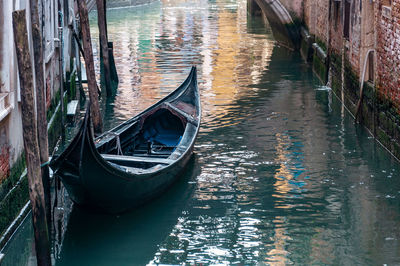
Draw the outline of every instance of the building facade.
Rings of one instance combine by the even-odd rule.
[[[333,0],[329,1],[317,0],[304,0],[304,16],[305,25],[320,48],[325,51],[327,58],[323,59],[314,56],[314,66],[323,81],[327,83],[329,75],[332,81],[330,86],[354,116],[364,124],[379,141],[398,158],[400,158],[400,26],[400,0]]]
[[[266,5],[278,7],[287,11],[297,23],[292,27],[297,27],[301,34],[301,51],[305,58],[311,62],[316,73],[323,83],[329,83],[335,93],[355,117],[357,121],[362,122],[381,143],[400,160],[400,0],[307,0],[297,1],[277,0],[273,1],[263,0],[247,0],[252,3],[262,2]],[[262,5],[259,5],[263,15],[267,17],[272,27],[277,23],[276,19],[263,10]]]
[[[10,224],[18,215],[20,211],[28,202],[28,194],[27,179],[23,172],[25,165],[23,153],[22,122],[22,116],[20,102],[20,90],[17,65],[17,61],[13,37],[12,14],[14,10],[26,9],[27,19],[28,36],[33,67],[33,45],[31,35],[31,27],[29,11],[29,0],[11,0],[9,1],[0,1],[0,249],[7,239],[6,230]],[[76,7],[73,0],[60,1],[56,0],[39,0],[39,17],[41,24],[43,42],[45,94],[48,120],[48,124],[50,150],[52,149],[61,129],[60,118],[61,118],[59,104],[61,83],[65,85],[67,93],[70,93],[69,86],[75,67],[77,49],[75,47],[70,25],[76,30]]]

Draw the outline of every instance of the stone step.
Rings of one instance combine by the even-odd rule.
[[[77,100],[73,100],[69,102],[67,106],[67,119],[72,120],[73,120],[77,113],[78,109],[79,101]]]

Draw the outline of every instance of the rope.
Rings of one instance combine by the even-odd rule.
[[[50,160],[46,162],[42,164],[41,163],[41,168],[43,168],[45,166],[49,165],[50,161]]]
[[[117,151],[117,155],[123,155],[122,149],[121,146],[120,139],[118,134],[114,132],[109,132],[105,135],[110,135],[115,137],[116,139],[116,145]]]
[[[120,141],[119,135],[116,135],[116,142],[118,153],[118,155],[122,155],[122,151]]]

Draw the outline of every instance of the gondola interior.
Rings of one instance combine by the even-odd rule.
[[[101,142],[97,149],[102,155],[106,159],[110,162],[122,166],[146,169],[154,166],[158,164],[169,164],[170,160],[167,159],[175,149],[181,140],[185,130],[186,125],[185,118],[175,114],[166,108],[160,108],[145,118],[144,116],[141,121],[136,121],[129,127],[122,132],[113,134],[106,142]]]

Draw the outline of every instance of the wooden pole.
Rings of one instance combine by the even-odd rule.
[[[111,79],[110,70],[110,65],[108,49],[107,30],[105,8],[106,10],[105,4],[106,4],[104,0],[96,0],[97,7],[98,21],[99,32],[100,46],[102,53],[102,58],[104,69],[104,74],[107,97],[112,95]]]
[[[35,240],[35,246],[37,258],[37,262],[39,266],[46,265],[51,266],[50,245],[45,207],[44,192],[41,176],[41,167],[38,143],[37,128],[35,110],[34,95],[33,78],[31,60],[29,49],[26,21],[26,15],[25,10],[21,10],[12,12],[14,39],[16,50],[21,90],[21,101],[23,132],[24,147],[26,160],[30,199],[32,208],[32,216]]]
[[[73,34],[76,46],[76,47],[80,49],[76,49],[76,60],[77,60],[76,64],[78,81],[79,85],[79,89],[77,92],[78,95],[79,93],[79,100],[85,98],[85,94],[83,90],[82,75],[81,66],[81,62],[80,55],[84,56],[82,47],[81,47],[79,39],[76,33],[71,24],[70,30],[71,29],[72,30],[72,34]]]
[[[48,134],[47,129],[46,106],[44,90],[43,49],[41,32],[39,26],[38,4],[38,0],[30,0],[30,7],[32,34],[34,57],[34,63],[36,86],[36,99],[37,121],[38,126],[37,128],[39,149],[40,151],[40,160],[41,164],[45,164],[49,160],[48,149]],[[46,208],[46,214],[47,220],[50,224],[51,218],[51,205],[50,186],[49,169],[47,164],[41,168],[42,178]]]
[[[80,52],[83,57],[85,56],[84,53],[84,51],[80,43],[79,38],[72,26],[71,24],[69,27],[72,32],[72,33],[77,45]]]
[[[107,40],[108,40],[108,36],[107,23],[107,0],[103,0],[104,12],[104,19],[106,27],[105,26],[105,31]]]
[[[60,97],[61,117],[61,135],[62,141],[64,144],[65,140],[65,131],[64,110],[65,110],[64,103],[64,87],[63,58],[63,44],[62,40],[63,36],[63,29],[61,26],[58,28],[59,40],[59,44],[58,48],[59,52],[59,69],[60,89]]]
[[[95,133],[101,133],[102,129],[102,122],[100,112],[98,97],[98,90],[94,68],[93,55],[89,25],[88,16],[88,12],[86,4],[86,1],[81,0],[77,0],[81,26],[83,43],[84,55],[85,63],[87,74],[88,85],[90,102],[91,102],[91,115],[94,129]]]

